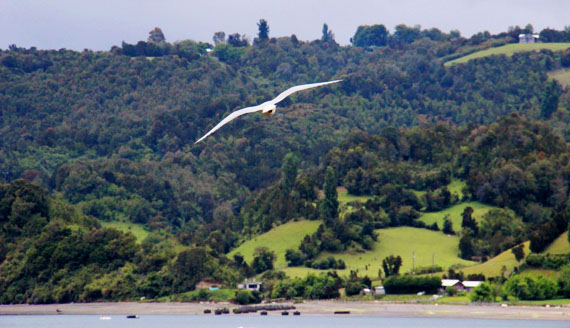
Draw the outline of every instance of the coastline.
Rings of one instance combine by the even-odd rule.
[[[411,304],[402,304],[377,301],[307,301],[293,305],[302,315],[315,316],[335,316],[334,311],[350,311],[349,315],[344,314],[339,316],[365,316],[388,317],[445,318],[486,319],[570,321],[570,307],[518,306],[512,306],[504,307],[497,304],[467,305]],[[203,315],[204,310],[227,307],[231,310],[239,305],[224,302],[216,303],[212,302],[188,303],[120,302],[114,303],[107,302],[103,303],[82,303],[35,305],[20,304],[16,305],[0,305],[0,315],[55,315],[59,314],[70,315],[127,315],[131,314],[144,315]],[[280,315],[279,310],[268,314],[275,316]],[[255,313],[238,315],[260,315]],[[228,315],[237,315],[232,313]]]

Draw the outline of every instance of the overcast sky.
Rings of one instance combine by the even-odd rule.
[[[466,37],[485,30],[495,33],[506,31],[509,26],[532,24],[537,32],[548,26],[560,30],[570,23],[570,0],[503,0],[400,0],[396,1],[376,0],[214,0],[192,1],[152,0],[0,0],[0,48],[5,49],[12,44],[24,47],[35,46],[42,49],[57,49],[64,48],[82,50],[86,48],[96,50],[107,50],[123,41],[131,43],[147,39],[149,31],[157,26],[162,28],[168,42],[187,39],[212,43],[212,35],[218,31],[245,34],[251,39],[257,35],[257,23],[262,17],[269,22],[271,37],[296,35],[301,40],[312,40],[320,38],[325,21],[335,35],[338,43],[346,46],[359,25],[384,24],[392,33],[395,26],[402,23],[410,26],[419,24],[424,28],[436,27],[445,32],[457,29]]]

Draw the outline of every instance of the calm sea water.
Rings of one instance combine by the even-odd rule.
[[[570,327],[570,322],[544,321],[458,319],[424,318],[396,318],[374,317],[318,317],[314,316],[284,317],[277,315],[264,316],[246,315],[241,316],[231,315],[220,316],[196,315],[141,315],[139,319],[128,319],[124,316],[110,316],[111,320],[101,320],[100,316],[90,315],[9,315],[0,317],[0,328],[7,328],[101,328],[176,328],[180,327],[189,328],[317,328],[356,328],[397,327],[446,328],[450,327],[471,328],[495,327],[538,328]]]

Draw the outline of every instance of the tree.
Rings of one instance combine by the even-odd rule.
[[[299,160],[293,153],[288,153],[284,158],[282,167],[283,181],[283,187],[285,192],[289,193],[293,188],[296,180],[298,168],[298,164]]]
[[[149,34],[148,41],[158,43],[165,42],[165,37],[162,31],[159,27],[155,27],[154,29],[149,32]]]
[[[391,255],[383,259],[382,264],[383,269],[386,277],[397,275],[399,274],[399,270],[402,264],[402,260],[400,256],[395,256]]]
[[[350,41],[352,42],[354,46],[362,47],[371,46],[383,46],[387,45],[389,33],[384,25],[380,24],[381,25],[363,26],[359,26],[354,36]]]
[[[402,24],[395,26],[395,30],[394,35],[395,39],[401,43],[407,44],[411,43],[420,38],[421,38],[421,26],[417,25],[413,27],[409,27],[403,24]]]
[[[254,258],[252,263],[252,267],[254,271],[258,274],[264,272],[268,270],[273,270],[276,257],[275,253],[266,247],[257,247],[254,252]]]
[[[336,187],[336,180],[335,173],[332,167],[326,167],[324,186],[323,184],[324,194],[324,198],[321,202],[319,208],[319,216],[324,222],[326,227],[332,227],[337,220],[338,216],[338,197]]]
[[[264,41],[268,39],[269,35],[269,26],[266,20],[264,19],[259,19],[261,20],[257,23],[258,29],[258,37],[260,41]]]
[[[334,42],[334,35],[332,31],[333,30],[329,30],[328,26],[325,22],[323,25],[322,32],[322,34],[321,41],[326,42]]]
[[[173,266],[173,272],[175,275],[178,286],[180,291],[185,291],[194,288],[196,282],[202,279],[207,272],[206,264],[208,261],[209,257],[205,249],[199,247],[186,250],[179,253]]]
[[[478,232],[478,228],[477,221],[471,216],[474,212],[473,208],[469,206],[467,206],[464,210],[462,214],[462,228],[470,228],[476,235]]]
[[[470,295],[470,297],[471,301],[476,302],[492,302],[494,301],[492,288],[490,284],[484,282],[477,286]]]
[[[559,85],[556,80],[552,80],[545,90],[543,98],[541,104],[541,117],[544,119],[549,119],[553,113],[557,111],[561,89]]]
[[[512,248],[511,251],[514,255],[518,263],[520,263],[521,260],[524,259],[525,254],[524,249],[524,244],[519,244],[519,245]]]
[[[228,35],[227,42],[230,45],[236,47],[245,47],[249,45],[249,43],[246,37],[239,34],[239,33],[236,33]]]
[[[304,263],[303,262],[304,258],[303,254],[300,251],[292,249],[287,249],[286,251],[285,258],[288,263],[288,266],[299,266]]]
[[[467,228],[465,228],[462,233],[462,237],[460,239],[459,243],[459,247],[461,254],[460,253],[461,258],[466,259],[470,259],[474,254],[474,247],[473,243],[474,233],[471,229]]]
[[[223,43],[227,42],[226,41],[226,37],[225,32],[221,31],[217,32],[215,32],[213,36],[213,40],[214,44]]]
[[[443,230],[442,230],[445,234],[449,234],[451,235],[456,233],[453,230],[452,222],[449,217],[449,214],[444,217]]]

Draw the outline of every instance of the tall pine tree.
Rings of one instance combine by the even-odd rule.
[[[319,211],[319,216],[323,221],[327,227],[332,227],[338,218],[338,196],[336,188],[336,177],[333,168],[329,166],[326,170],[324,183],[323,187],[324,191],[324,199],[320,202]]]

